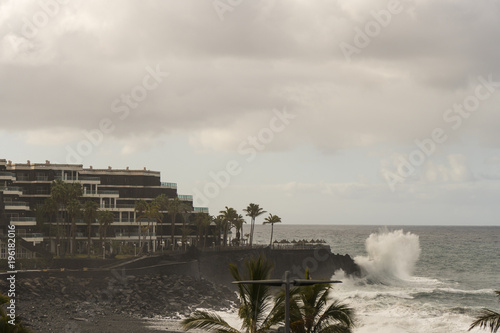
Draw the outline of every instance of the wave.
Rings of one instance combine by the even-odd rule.
[[[373,233],[365,240],[365,246],[368,256],[357,256],[353,259],[360,266],[363,275],[368,283],[393,285],[392,284],[411,279],[417,261],[418,261],[421,251],[419,243],[419,236],[408,232],[406,233],[401,230],[388,231],[387,229],[381,229],[378,233]]]

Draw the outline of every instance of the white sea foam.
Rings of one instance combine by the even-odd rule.
[[[419,243],[419,237],[411,233],[404,233],[403,230],[388,231],[387,229],[382,229],[377,233],[373,233],[366,239],[365,245],[368,256],[358,256],[354,258],[355,262],[360,266],[367,280],[372,283],[391,284],[410,279],[416,263],[419,258],[421,251]]]

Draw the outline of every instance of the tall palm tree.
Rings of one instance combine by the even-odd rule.
[[[136,223],[138,223],[140,232],[143,236],[144,240],[141,244],[141,235],[139,235],[139,246],[140,250],[141,254],[146,243],[146,232],[149,228],[149,221],[148,219],[148,223],[145,227],[141,225],[141,220],[147,218],[148,213],[149,205],[146,201],[141,199],[135,202],[134,212],[135,210]]]
[[[68,193],[66,184],[61,180],[55,180],[51,185],[51,193],[50,197],[56,204],[58,208],[58,213],[56,217],[56,230],[57,228],[56,237],[56,248],[61,245],[60,239],[61,235],[60,223],[62,222],[62,208],[66,205],[68,198]],[[65,254],[64,246],[64,242],[61,251]],[[61,253],[58,254],[61,255]]]
[[[98,211],[99,230],[100,240],[100,245],[101,249],[102,249],[106,241],[107,233],[107,229],[109,226],[114,220],[114,213],[108,210]]]
[[[238,315],[242,321],[242,325],[241,330],[232,327],[224,320],[216,314],[202,311],[196,311],[189,317],[181,322],[185,330],[196,329],[201,329],[211,332],[219,332],[234,333],[241,332],[256,333],[265,332],[272,325],[276,323],[268,313],[272,306],[272,301],[273,297],[269,286],[257,284],[238,284],[238,296],[240,303],[238,311]],[[236,281],[249,280],[260,280],[269,279],[273,267],[272,263],[263,256],[244,261],[245,274],[240,274],[236,265],[231,264],[229,269],[232,276]]]
[[[71,199],[68,203],[67,208],[68,217],[71,223],[71,228],[70,235],[71,233],[70,253],[73,257],[75,252],[76,244],[76,220],[80,215],[82,210],[82,206],[80,202],[79,201],[75,199]]]
[[[223,232],[225,221],[223,216],[221,215],[219,215],[215,217],[214,216],[213,221],[215,225],[214,234],[216,242],[215,246],[216,245],[219,246],[221,242],[221,237]]]
[[[241,236],[243,232],[243,224],[246,223],[246,222],[241,214],[240,213],[233,221],[233,225],[235,226],[236,230],[236,237],[238,245],[240,245],[240,242]]]
[[[206,246],[207,241],[209,232],[210,231],[210,227],[213,221],[214,221],[214,217],[208,214],[203,214],[203,220],[202,225],[204,229],[204,235],[203,248],[207,247]]]
[[[164,214],[160,212],[168,211],[168,205],[169,201],[168,197],[164,194],[162,194],[158,196],[152,201],[156,204],[157,208],[158,206],[158,211],[160,214],[158,215],[159,219],[158,221],[159,225],[157,232],[160,236],[160,244],[163,244],[163,234],[164,234],[163,230]]]
[[[281,222],[281,218],[279,216],[271,214],[269,214],[269,216],[264,219],[266,220],[262,223],[265,224],[271,224],[272,227],[271,232],[270,242],[270,246],[272,246],[273,232],[274,225],[275,223],[279,223]]]
[[[84,221],[87,225],[88,230],[87,231],[88,236],[87,249],[87,253],[89,259],[90,257],[90,252],[92,243],[91,236],[91,229],[92,223],[94,223],[97,217],[97,211],[99,207],[97,203],[93,201],[89,200],[85,202],[83,210],[84,220]]]
[[[156,220],[158,222],[162,221],[163,215],[160,211],[160,205],[157,201],[153,200],[153,201],[149,203],[144,200],[140,200],[135,203],[136,222],[140,223],[142,219],[146,219],[148,224],[140,229],[144,232],[144,243],[146,243],[146,230],[150,231],[149,232],[149,247],[150,251],[153,247],[153,241],[152,239],[153,235],[151,231],[150,232],[151,226],[151,222]]]
[[[253,239],[255,222],[256,217],[257,217],[267,212],[260,208],[258,204],[251,203],[246,207],[248,208],[243,209],[247,214],[245,215],[251,217],[250,235],[249,238],[249,244],[251,247],[253,243]]]
[[[48,219],[48,223],[49,245],[50,249],[52,249],[52,232],[54,229],[52,226],[53,219],[57,219],[57,215],[59,210],[58,203],[51,197],[48,198],[44,200],[43,209],[47,215]],[[58,232],[58,230],[55,231]]]
[[[491,333],[497,333],[500,328],[500,313],[487,309],[483,309],[474,322],[470,325],[469,331],[477,326],[483,329],[490,329]],[[500,291],[495,291],[496,295],[500,298]]]
[[[223,226],[224,226],[223,231],[223,246],[227,245],[228,232],[230,229],[233,223],[238,217],[237,211],[233,208],[232,208],[225,206],[225,210],[221,210],[220,213],[222,215],[224,223]]]
[[[331,300],[331,295],[332,287],[328,284],[314,284],[316,285],[304,286],[293,288],[290,292],[290,330],[294,333],[327,333],[331,332],[340,333],[351,333],[354,326],[354,310],[336,300],[328,304]],[[286,295],[282,291],[275,301],[277,305],[273,311],[274,321],[283,321],[285,316],[284,299]],[[306,271],[306,279],[310,279],[308,268]]]
[[[51,185],[51,198],[57,203],[60,214],[58,214],[58,218],[56,219],[57,229],[59,230],[59,225],[62,220],[63,209],[73,200],[76,200],[83,195],[83,191],[82,187],[80,183],[66,183],[61,180],[55,180]],[[69,239],[68,235],[67,228],[63,226],[66,231],[62,234],[66,236],[69,244]],[[56,236],[56,241],[58,245],[60,244],[59,231]],[[67,250],[63,242],[63,254],[65,254]]]
[[[168,213],[170,214],[171,218],[171,245],[175,247],[175,226],[177,214],[184,212],[185,212],[189,209],[187,205],[182,202],[177,196],[176,198],[169,200],[167,207]]]

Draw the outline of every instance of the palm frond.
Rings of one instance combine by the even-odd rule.
[[[469,328],[469,331],[475,327],[486,329],[490,329],[492,333],[497,333],[500,328],[500,313],[487,309],[483,309],[483,310]],[[496,293],[498,294],[498,290]]]
[[[195,311],[191,316],[183,320],[181,323],[185,331],[192,329],[202,329],[210,332],[223,333],[237,333],[240,331],[230,326],[225,320],[224,320],[218,315],[214,313],[210,313],[202,311]]]
[[[340,328],[344,327],[349,329],[354,327],[354,310],[345,304],[344,304],[337,300],[335,300],[325,311],[318,320],[317,325],[319,327],[327,328],[328,327],[338,326]]]

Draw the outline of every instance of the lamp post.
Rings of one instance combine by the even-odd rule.
[[[134,256],[138,255],[136,253],[136,248],[137,244],[136,243],[132,244],[134,245]]]
[[[258,280],[236,281],[231,282],[234,284],[258,284],[272,286],[280,286],[285,285],[285,333],[290,333],[290,317],[289,310],[290,302],[289,295],[290,289],[290,285],[297,286],[305,286],[317,284],[334,283],[342,283],[342,281],[336,281],[332,280],[328,281],[320,280],[297,279],[291,280],[290,277],[290,271],[286,271],[284,280],[277,279],[265,280]]]

